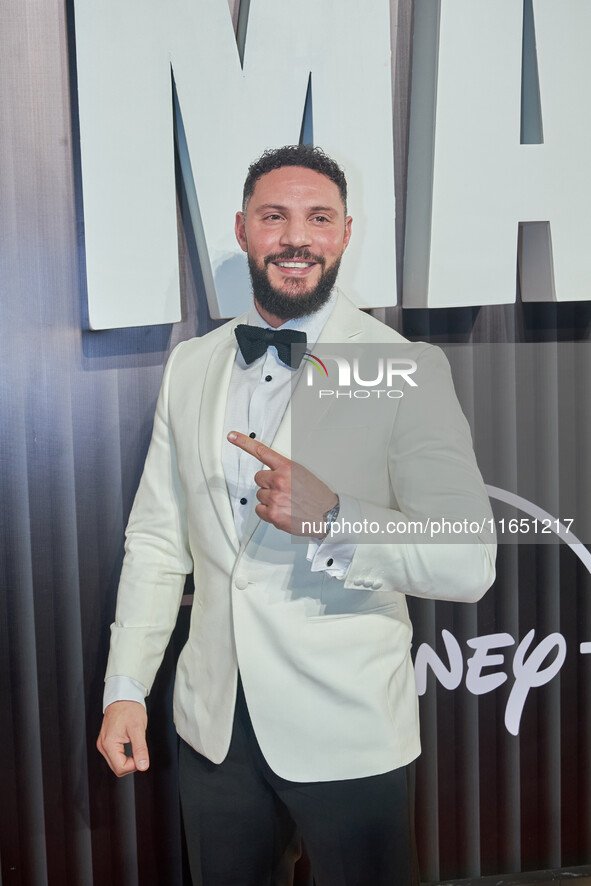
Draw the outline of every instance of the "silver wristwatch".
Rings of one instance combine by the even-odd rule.
[[[337,497],[337,504],[327,511],[324,515],[324,521],[326,528],[326,532],[324,537],[330,533],[332,524],[336,522],[339,513],[340,507],[340,502]]]

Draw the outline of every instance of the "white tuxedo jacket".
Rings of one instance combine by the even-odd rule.
[[[278,775],[297,782],[345,779],[378,774],[408,763],[420,753],[416,691],[410,653],[412,631],[404,594],[475,602],[494,580],[494,544],[483,542],[456,544],[407,544],[403,532],[392,536],[392,543],[359,543],[344,581],[311,570],[305,546],[251,514],[242,543],[238,541],[220,458],[227,391],[237,348],[233,329],[243,316],[200,338],[183,342],[173,352],[166,367],[145,468],[130,518],[107,676],[126,675],[150,688],[176,621],[186,574],[194,571],[195,589],[189,637],[178,662],[174,696],[174,722],[182,738],[214,762],[223,761],[229,747],[239,666],[254,728],[266,760]],[[473,454],[470,433],[454,394],[448,363],[437,348],[422,343],[407,346],[418,364],[412,398],[381,400],[367,428],[350,418],[353,413],[325,400],[307,430],[323,479],[338,493],[359,499],[363,519],[404,521],[441,513],[442,500],[450,517],[490,516],[489,503]],[[341,294],[319,342],[386,343],[406,341],[400,335],[359,310]],[[275,449],[290,456],[291,404],[272,444]],[[329,457],[335,446],[346,448],[344,460]]]

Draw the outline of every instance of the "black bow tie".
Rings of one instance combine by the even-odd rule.
[[[289,329],[281,330],[276,330],[242,324],[238,324],[235,329],[235,334],[243,357],[246,363],[250,364],[265,353],[270,344],[275,346],[280,360],[287,365],[295,369],[298,368],[305,353],[307,337],[304,332]]]

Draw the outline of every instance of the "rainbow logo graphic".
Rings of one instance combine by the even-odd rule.
[[[302,358],[307,361],[319,371],[321,375],[328,377],[328,372],[325,365],[322,360],[311,353],[307,351]]]

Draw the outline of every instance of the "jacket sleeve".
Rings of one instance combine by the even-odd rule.
[[[426,345],[418,360],[417,387],[407,391],[397,410],[388,447],[388,472],[396,507],[387,507],[367,501],[359,500],[364,528],[373,525],[374,531],[364,530],[358,534],[356,551],[345,579],[345,587],[366,587],[374,590],[397,591],[420,597],[471,602],[478,600],[493,583],[495,575],[496,540],[490,503],[474,455],[470,430],[456,397],[448,361],[438,347]]]
[[[179,476],[174,442],[169,421],[168,401],[170,381],[175,359],[183,343],[173,351],[166,367],[156,409],[152,436],[142,476],[130,516],[126,532],[125,554],[118,592],[115,621],[111,627],[111,642],[106,677],[117,675],[129,677],[150,688],[176,622],[186,576],[194,568],[189,547],[185,498]]]

